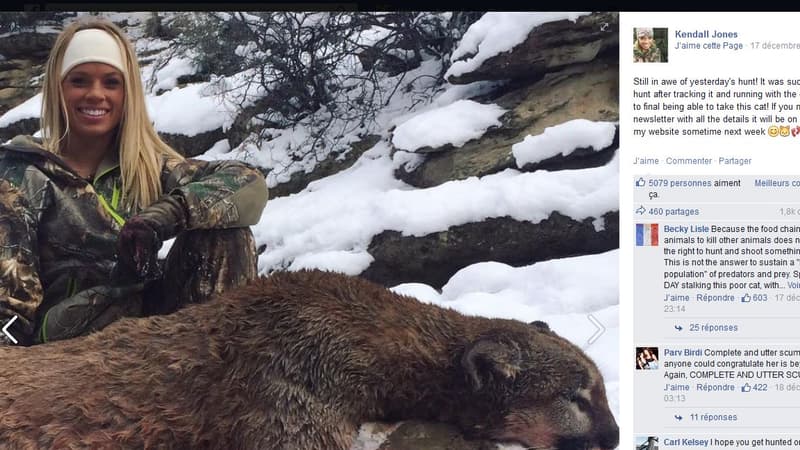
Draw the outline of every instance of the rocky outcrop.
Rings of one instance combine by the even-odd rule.
[[[490,58],[474,71],[448,79],[452,83],[467,83],[480,80],[513,80],[502,88],[473,100],[483,103],[494,103],[508,110],[501,118],[502,125],[485,133],[481,138],[472,140],[459,148],[448,146],[425,153],[425,161],[411,170],[401,167],[394,173],[398,178],[416,187],[430,187],[451,180],[491,174],[517,166],[510,149],[529,135],[540,135],[546,128],[579,118],[596,121],[618,121],[618,14],[608,12],[582,16],[574,23],[568,20],[545,23],[533,29],[526,40],[509,51]],[[521,170],[535,170],[545,167],[550,170],[601,165],[608,161],[617,145],[604,149],[593,149],[600,155],[587,155],[583,152],[575,152],[565,157],[553,158],[542,165],[527,165]]]
[[[8,126],[0,129],[0,142],[4,142],[18,135],[32,135],[39,129],[40,123],[39,118],[29,118],[14,122]]]
[[[56,34],[48,33],[22,32],[24,33],[10,34],[0,37],[0,66],[0,116],[35,95],[41,85],[41,77],[49,51],[55,41]],[[0,137],[11,133],[0,129]],[[25,126],[17,124],[17,128]]]
[[[214,130],[205,132],[192,136],[160,132],[159,135],[163,140],[181,154],[187,157],[193,157],[202,154],[211,148],[217,142],[226,138],[226,136],[221,127]]]
[[[10,34],[0,37],[0,53],[6,60],[19,59],[25,59],[42,65],[46,60],[50,50],[56,39],[58,33],[50,32],[46,32],[22,31],[24,32]]]
[[[289,181],[280,184],[270,189],[269,194],[271,198],[286,196],[302,191],[308,184],[314,181],[337,173],[353,165],[363,153],[371,148],[380,140],[380,136],[376,135],[368,135],[363,139],[355,143],[351,144],[350,149],[342,158],[339,153],[333,154],[329,154],[324,160],[317,164],[314,171],[309,174],[301,172],[295,172]]]
[[[440,288],[460,269],[478,262],[494,261],[516,266],[523,266],[550,259],[605,252],[618,247],[618,212],[610,212],[604,215],[602,229],[596,229],[593,217],[578,221],[554,211],[547,219],[537,223],[516,220],[508,217],[490,218],[482,222],[470,223],[452,227],[445,231],[434,233],[420,237],[404,236],[400,232],[386,231],[374,237],[367,250],[376,260],[360,275],[388,286],[414,281]]]
[[[577,118],[599,121],[618,121],[618,65],[607,59],[565,68],[550,74],[530,85],[523,84],[505,91],[500,96],[489,95],[477,100],[495,103],[509,111],[501,117],[502,126],[488,131],[480,138],[467,142],[463,147],[425,154],[426,161],[409,171],[402,167],[394,173],[398,178],[416,187],[430,187],[451,180],[491,174],[516,166],[511,150],[513,145],[523,141],[526,136],[542,134],[546,128]],[[548,170],[557,170],[561,168],[590,167],[604,164],[617,145],[605,149],[605,156],[596,155],[588,159],[582,153],[576,152],[548,163]],[[528,166],[522,170],[533,170],[538,167]],[[552,163],[562,161],[563,167]]]
[[[566,155],[558,155],[518,167],[511,148],[529,136],[540,135],[548,128],[579,118],[613,123],[619,121],[618,13],[594,13],[572,22],[567,20],[547,23],[533,29],[526,40],[509,51],[490,58],[474,71],[448,79],[452,83],[468,83],[480,80],[511,80],[496,91],[471,99],[484,104],[495,103],[508,111],[500,118],[502,124],[458,148],[449,145],[420,152],[423,162],[416,161],[410,169],[402,165],[394,174],[407,183],[420,188],[432,187],[453,180],[484,176],[512,168],[524,171],[578,169],[606,165],[619,147],[619,131],[618,126],[612,143],[605,148],[578,148]],[[610,211],[601,218],[603,223],[598,231],[593,218],[577,221],[555,211],[545,220],[535,224],[504,217],[456,226],[444,231],[419,237],[406,236],[394,231],[386,231],[374,237],[367,251],[376,259],[361,275],[390,286],[411,281],[422,282],[438,288],[461,268],[482,261],[499,261],[516,267],[550,259],[604,252],[618,247],[618,212]]]
[[[558,155],[544,159],[535,163],[527,163],[519,170],[530,172],[541,170],[553,171],[558,170],[568,170],[602,166],[608,163],[613,157],[619,146],[619,128],[617,126],[612,144],[605,148],[600,150],[582,147],[574,150],[568,155]]]
[[[566,66],[588,62],[605,53],[617,53],[619,44],[619,14],[615,12],[605,12],[581,16],[576,21],[562,20],[545,23],[531,30],[526,40],[509,51],[491,57],[475,70],[456,76],[452,76],[447,80],[453,84],[465,84],[482,80],[523,79],[538,79],[546,73]]]

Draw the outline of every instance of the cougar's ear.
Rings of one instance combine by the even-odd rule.
[[[521,352],[518,344],[510,340],[499,341],[487,338],[481,338],[467,346],[462,357],[462,366],[466,373],[474,391],[480,390],[491,373],[504,379],[513,379],[521,369]]]
[[[540,330],[545,331],[551,331],[549,325],[545,322],[537,320],[538,321],[534,321],[529,324],[530,325]]]

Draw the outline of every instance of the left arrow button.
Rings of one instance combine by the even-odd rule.
[[[18,340],[8,331],[9,327],[17,320],[18,316],[17,317],[16,315],[12,318],[3,326],[2,331],[3,334],[10,339],[13,344],[18,344]]]

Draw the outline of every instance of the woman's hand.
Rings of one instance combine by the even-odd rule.
[[[166,195],[146,208],[137,215],[127,220],[120,232],[117,243],[118,268],[121,273],[132,273],[140,280],[151,280],[161,277],[161,270],[157,260],[158,251],[162,245],[163,241],[173,238],[186,227],[186,212],[181,200],[178,196]]]
[[[129,272],[133,272],[139,279],[146,280],[154,279],[160,277],[160,267],[157,260],[157,254],[162,245],[162,241],[155,227],[146,219],[139,216],[135,216],[127,221],[123,227],[118,238],[117,246],[118,264],[123,266]]]

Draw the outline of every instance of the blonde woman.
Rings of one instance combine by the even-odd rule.
[[[636,29],[636,40],[634,43],[634,62],[661,62],[661,54],[659,49],[656,45],[654,38],[654,33],[652,28],[643,28],[641,27]]]
[[[158,137],[148,117],[136,54],[124,33],[111,22],[95,18],[71,24],[59,35],[48,59],[44,81],[40,140],[21,135],[0,149],[0,326],[11,321],[9,342],[26,345],[73,337],[102,328],[120,317],[170,312],[186,303],[202,301],[210,295],[244,283],[256,276],[256,252],[250,226],[258,221],[268,197],[263,175],[242,163],[230,161],[206,162],[183,158]],[[163,265],[156,258],[163,241],[177,237]]]

